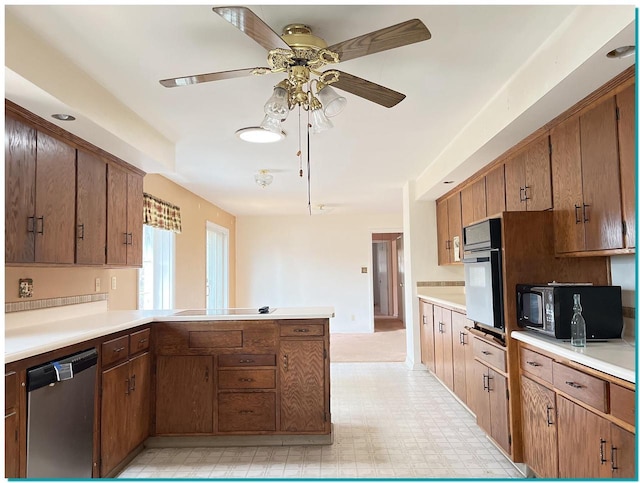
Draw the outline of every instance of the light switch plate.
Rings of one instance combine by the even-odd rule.
[[[116,290],[117,287],[116,276],[112,276],[111,279],[111,288],[112,290]]]
[[[95,292],[99,292],[101,287],[101,281],[99,277],[98,276],[95,280]]]
[[[363,274],[368,272],[368,271],[367,267],[361,267],[361,273],[363,273]]]

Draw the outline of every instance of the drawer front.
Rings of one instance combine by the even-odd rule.
[[[221,432],[244,432],[275,431],[276,427],[275,400],[275,393],[223,393],[218,395],[218,430]]]
[[[610,407],[611,415],[635,426],[635,391],[614,384],[610,384]]]
[[[473,342],[473,348],[474,356],[479,359],[484,361],[493,367],[501,371],[505,371],[506,367],[506,353],[504,350],[487,343],[480,339],[476,338]]]
[[[280,336],[324,336],[324,326],[319,324],[294,324],[288,325],[280,325]]]
[[[553,383],[553,365],[552,367],[553,360],[550,358],[525,348],[520,348],[520,365],[523,372],[534,375],[550,383]]]
[[[189,331],[189,348],[241,348],[243,345],[243,330],[223,330],[219,331]]]
[[[275,369],[255,369],[251,370],[233,369],[228,370],[222,370],[218,371],[218,387],[221,389],[275,389]]]
[[[129,351],[131,355],[148,350],[150,342],[150,329],[148,328],[143,330],[135,332],[130,335],[130,345]]]
[[[18,378],[17,373],[12,372],[5,375],[5,413],[11,412],[18,404]]]
[[[263,366],[275,366],[276,360],[275,354],[224,354],[219,356],[218,363],[219,367],[240,367]]]
[[[120,361],[128,359],[129,353],[129,336],[127,335],[103,343],[101,348],[102,360],[102,366],[107,366]]]
[[[553,362],[553,384],[558,390],[567,394],[605,413],[608,412],[607,382],[556,362]]]

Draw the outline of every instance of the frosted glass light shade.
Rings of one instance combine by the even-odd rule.
[[[265,113],[271,117],[278,120],[285,120],[289,112],[288,99],[288,93],[284,88],[276,86],[273,91],[272,95],[265,104],[264,109]]]
[[[334,89],[329,86],[325,86],[316,94],[323,106],[325,117],[332,117],[338,115],[345,108],[347,101],[344,97],[339,95]]]
[[[322,109],[317,109],[312,111],[311,116],[311,131],[314,135],[321,132],[332,128],[333,126],[332,122],[326,117]]]
[[[260,125],[260,127],[269,131],[277,133],[282,133],[281,121],[277,118],[273,118],[268,114],[266,114],[263,120]]]

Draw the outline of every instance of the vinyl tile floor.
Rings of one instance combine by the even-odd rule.
[[[119,478],[257,478],[292,479],[321,478],[345,479],[356,478],[428,478],[432,479],[493,478],[499,479],[518,478],[523,476],[512,464],[485,436],[484,432],[476,425],[474,417],[427,371],[409,371],[403,363],[332,363],[331,368],[331,409],[334,428],[334,444],[323,446],[284,446],[188,448],[146,448],[120,473]]]

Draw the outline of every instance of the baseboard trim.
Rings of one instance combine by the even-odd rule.
[[[228,447],[251,446],[277,446],[300,445],[332,445],[334,441],[332,430],[331,434],[325,435],[252,435],[230,436],[161,436],[151,437],[147,439],[144,445],[147,448],[178,448],[201,447]]]

